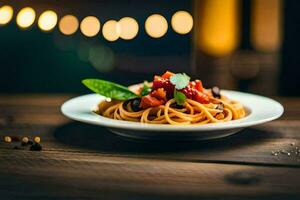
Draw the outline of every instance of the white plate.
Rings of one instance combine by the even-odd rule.
[[[222,94],[226,95],[228,98],[236,100],[242,103],[248,111],[247,116],[241,119],[228,122],[199,125],[171,125],[163,124],[159,125],[155,124],[147,124],[109,119],[96,114],[93,111],[99,103],[106,98],[97,94],[90,94],[77,97],[69,100],[62,105],[61,110],[64,115],[74,120],[80,121],[82,122],[106,127],[113,132],[120,135],[134,138],[153,139],[182,140],[201,139],[199,140],[218,138],[233,134],[244,128],[264,123],[278,118],[282,115],[284,110],[282,105],[274,100],[262,96],[234,91],[222,90]]]

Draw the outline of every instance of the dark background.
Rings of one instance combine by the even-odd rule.
[[[202,52],[198,53],[193,46],[193,36],[198,32],[193,31],[186,35],[180,35],[174,32],[170,26],[172,14],[179,10],[189,11],[194,16],[195,2],[178,0],[142,1],[135,0],[91,1],[45,1],[3,1],[0,6],[8,4],[15,8],[14,19],[8,24],[0,27],[0,93],[85,93],[89,92],[80,84],[81,79],[93,77],[111,80],[127,85],[142,81],[146,79],[151,80],[154,73],[163,73],[166,69],[177,72],[187,72],[193,77],[199,77],[205,81],[209,74],[196,72],[192,67],[201,68],[227,60],[219,68],[236,61],[242,59],[242,65],[255,59],[264,60],[273,67],[261,71],[256,77],[242,78],[233,74],[229,74],[230,81],[210,77],[207,82],[209,87],[215,82],[222,87],[269,95],[291,95],[296,96],[300,95],[300,69],[299,65],[300,59],[298,53],[300,18],[300,2],[295,0],[282,1],[283,17],[282,29],[283,35],[281,48],[270,52],[260,52],[254,49],[250,41],[251,0],[240,0],[240,42],[239,47],[229,55],[225,55],[221,58],[208,55]],[[18,10],[27,5],[37,10],[37,15],[47,9],[52,9],[56,11],[59,19],[66,14],[75,14],[80,20],[89,15],[94,15],[99,18],[102,26],[109,18],[118,20],[126,16],[134,17],[139,22],[139,34],[132,40],[127,41],[120,39],[114,42],[107,42],[100,33],[95,38],[87,38],[78,31],[73,35],[67,36],[60,33],[57,27],[49,33],[41,32],[35,23],[30,29],[22,30],[16,25],[15,16]],[[149,37],[144,30],[144,23],[147,17],[154,13],[159,13],[167,19],[169,26],[168,32],[162,38],[156,39]],[[88,61],[87,53],[90,48],[103,48],[103,57],[112,57],[108,68],[96,68]],[[212,70],[208,73],[217,73],[222,77],[224,70]],[[194,63],[196,57],[200,58],[204,63]],[[271,81],[267,78],[272,77]]]

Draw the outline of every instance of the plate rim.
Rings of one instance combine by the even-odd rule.
[[[95,94],[88,94],[75,97],[68,100],[63,103],[61,107],[61,112],[67,117],[73,120],[91,124],[113,128],[132,130],[163,132],[167,132],[170,131],[174,132],[195,131],[211,131],[226,130],[231,129],[244,128],[268,122],[276,119],[280,117],[284,112],[284,107],[277,101],[273,99],[255,94],[241,92],[230,90],[222,90],[222,94],[223,93],[230,98],[230,94],[243,95],[258,99],[261,101],[272,103],[272,106],[277,107],[277,113],[270,117],[262,119],[249,121],[249,119],[253,118],[256,113],[250,105],[243,105],[252,109],[250,114],[244,118],[237,120],[226,122],[208,124],[200,125],[180,125],[158,124],[145,124],[138,122],[133,122],[118,120],[111,119],[104,117],[92,112],[92,107],[95,107],[95,105],[90,105],[90,109],[84,114],[89,114],[89,119],[77,117],[71,114],[67,111],[68,107],[75,101],[86,98],[96,98],[104,99],[103,95]],[[239,99],[233,98],[232,99],[239,101]]]

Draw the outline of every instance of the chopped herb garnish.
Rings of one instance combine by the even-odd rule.
[[[144,81],[142,91],[141,92],[141,96],[145,96],[149,94],[151,91],[151,87],[150,87],[148,82],[146,81]]]
[[[184,95],[183,93],[176,90],[174,90],[174,98],[177,104],[179,105],[183,105],[186,99],[185,93]]]
[[[189,85],[190,77],[184,73],[177,73],[179,74],[175,74],[170,77],[170,81],[174,86],[175,84],[175,88],[179,90],[184,88]]]

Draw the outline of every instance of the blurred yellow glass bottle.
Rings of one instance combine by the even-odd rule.
[[[251,42],[253,46],[257,51],[268,52],[272,52],[280,50],[282,39],[282,0],[253,0],[251,12]]]
[[[235,50],[239,43],[239,0],[201,0],[197,5],[198,12],[196,17],[198,22],[198,35],[196,40],[196,44],[201,51],[207,54],[215,56],[221,56],[226,55],[230,53]]]

